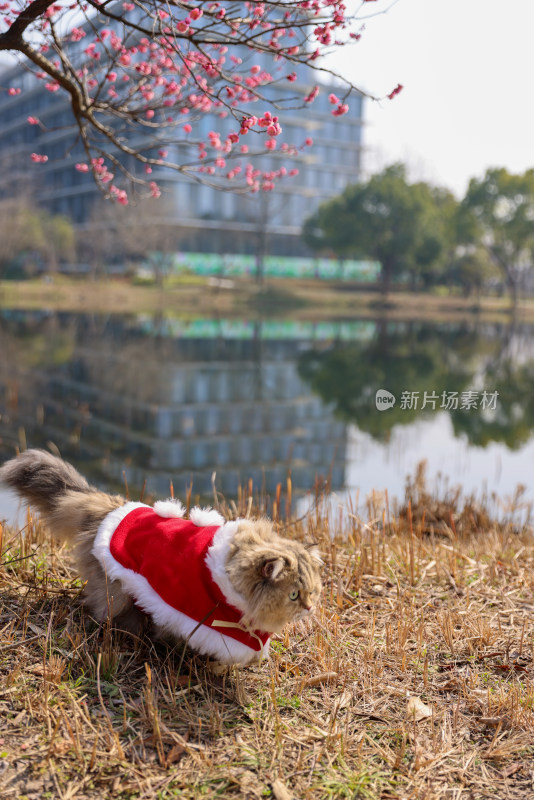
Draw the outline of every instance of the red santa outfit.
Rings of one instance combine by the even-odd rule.
[[[244,599],[231,584],[225,569],[225,561],[239,521],[226,522],[216,510],[193,508],[188,521],[183,518],[185,510],[180,503],[173,501],[157,502],[153,508],[141,503],[127,503],[107,515],[99,527],[92,552],[102,565],[109,580],[119,580],[123,589],[135,599],[136,604],[152,617],[157,625],[180,638],[187,638],[194,649],[226,663],[247,664],[267,653],[270,633],[248,630],[241,622],[246,606]]]

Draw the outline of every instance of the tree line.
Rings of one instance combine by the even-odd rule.
[[[325,203],[306,221],[303,231],[304,240],[316,252],[346,258],[373,258],[381,262],[381,288],[386,295],[396,284],[418,290],[437,286],[460,287],[466,295],[479,294],[493,282],[506,286],[514,305],[532,269],[534,257],[534,168],[516,176],[503,168],[488,169],[484,177],[471,179],[465,197],[458,201],[450,191],[422,182],[409,183],[404,164],[394,164],[362,183],[347,187],[340,195]]]
[[[303,225],[303,238],[314,254],[344,259],[371,259],[381,263],[380,284],[385,294],[397,288],[426,292],[438,286],[476,296],[491,289],[507,289],[514,306],[532,273],[534,257],[534,168],[516,176],[503,168],[489,169],[483,178],[472,178],[464,197],[459,200],[449,191],[424,182],[409,182],[403,164],[394,164],[364,182],[347,187],[341,194],[322,205]],[[53,215],[33,203],[29,189],[0,199],[0,277],[15,277],[57,269],[60,263],[86,262],[87,271],[97,274],[112,263],[137,263],[150,251],[175,252],[184,248],[184,234],[178,226],[168,224],[173,215],[172,206],[163,198],[155,205],[153,200],[139,200],[134,207],[96,203],[86,225],[75,228],[68,217]]]

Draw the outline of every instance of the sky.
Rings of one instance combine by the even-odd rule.
[[[366,116],[364,169],[367,174],[378,171],[394,161],[406,162],[412,180],[425,180],[450,189],[459,197],[464,196],[470,177],[482,177],[488,167],[504,166],[511,172],[522,172],[534,165],[534,0],[396,0],[379,0],[365,3],[361,13],[369,15],[361,40],[335,57],[336,68],[361,88],[377,96],[385,96],[400,82],[405,89],[392,100],[367,101]]]

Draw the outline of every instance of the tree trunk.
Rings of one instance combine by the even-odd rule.
[[[391,266],[387,262],[383,262],[381,272],[381,289],[384,301],[386,299],[391,290],[391,281],[392,273]]]
[[[518,280],[516,276],[508,272],[507,280],[513,312],[515,313],[517,309],[519,295],[519,291]]]

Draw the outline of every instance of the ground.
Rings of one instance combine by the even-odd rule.
[[[319,496],[306,520],[277,519],[284,535],[317,540],[324,556],[324,595],[313,622],[300,624],[274,639],[271,659],[255,667],[218,674],[186,648],[121,636],[92,622],[82,608],[80,583],[73,569],[68,546],[55,544],[31,514],[23,531],[4,528],[0,578],[0,713],[0,798],[35,798],[260,798],[321,800],[343,798],[446,800],[534,797],[534,540],[530,526],[517,523],[521,494],[499,520],[476,500],[451,491],[438,497],[426,491],[423,470],[407,485],[407,505],[393,510],[382,496],[370,498],[364,515],[346,508],[332,510]],[[253,486],[240,493],[234,513],[258,508]]]

